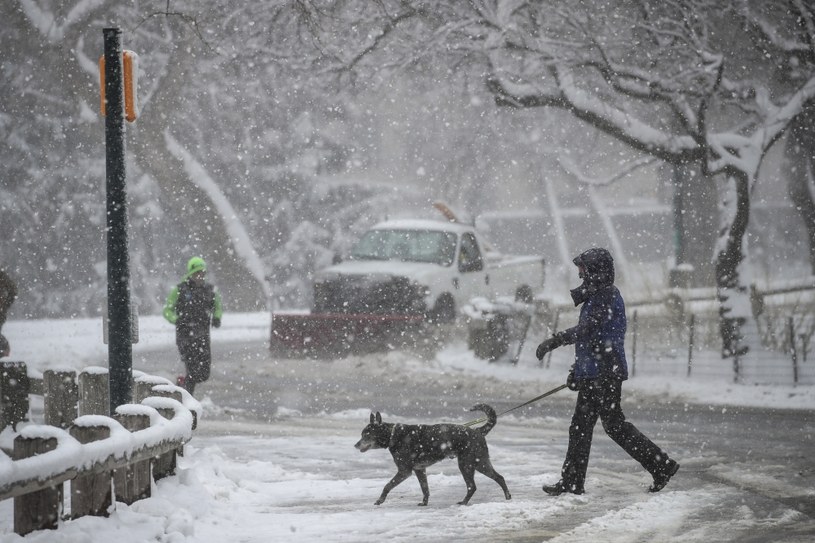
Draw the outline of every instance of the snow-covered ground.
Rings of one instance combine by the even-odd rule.
[[[231,415],[205,395],[200,398],[205,410],[203,420],[179,462],[178,475],[157,483],[152,497],[129,506],[118,503],[109,518],[85,518],[63,522],[57,531],[36,532],[23,539],[12,533],[12,499],[0,503],[0,542],[175,542],[334,541],[597,541],[738,541],[756,527],[782,530],[790,541],[807,541],[812,535],[812,518],[792,508],[756,506],[736,489],[756,485],[769,500],[802,495],[812,502],[815,492],[787,479],[782,466],[763,466],[761,470],[743,469],[724,458],[708,458],[703,451],[683,450],[681,440],[662,430],[656,421],[645,431],[671,451],[681,451],[682,473],[696,481],[684,484],[681,476],[660,494],[647,495],[648,476],[603,436],[599,426],[587,484],[591,490],[584,496],[545,497],[539,485],[558,479],[568,419],[537,413],[502,417],[488,439],[494,465],[506,478],[514,497],[506,502],[496,484],[477,475],[478,490],[468,508],[455,505],[464,495],[464,485],[453,460],[429,468],[430,504],[425,508],[415,506],[422,496],[413,477],[395,489],[382,507],[372,505],[382,487],[395,471],[387,451],[357,452],[352,446],[369,414],[365,400],[360,408],[308,415],[281,401],[272,424]],[[104,365],[107,350],[102,341],[101,320],[77,319],[66,321],[11,321],[3,328],[12,345],[12,360],[25,360],[33,372],[56,368]],[[707,405],[721,412],[738,406],[815,411],[815,386],[747,386],[706,379],[667,379],[651,375],[628,380],[624,394],[642,398],[663,395],[679,403]],[[545,391],[566,374],[543,374],[527,348],[518,366],[485,363],[456,343],[426,362],[404,353],[392,354],[382,363],[410,379],[448,379],[452,376],[472,376],[526,393],[531,389]],[[269,332],[268,314],[230,314],[213,334],[215,344],[265,341]],[[135,355],[173,347],[173,329],[158,317],[143,317]],[[323,371],[375,372],[383,370],[360,360],[326,362]],[[560,349],[556,363],[568,363],[569,349]],[[800,540],[793,527],[806,520]],[[700,471],[713,482],[697,485]],[[380,407],[386,420],[395,420],[385,406]],[[466,397],[471,392],[465,388],[454,392]],[[466,388],[472,381],[454,378]],[[812,423],[802,430],[812,433]],[[465,412],[459,420],[471,420]]]
[[[103,342],[101,319],[75,319],[65,320],[9,321],[3,328],[12,345],[12,354],[7,360],[26,360],[30,372],[36,373],[48,369],[68,368],[81,369],[87,365],[106,365],[108,347]],[[638,377],[626,383],[626,390],[640,390],[655,394],[667,394],[703,404],[782,408],[815,409],[815,386],[737,386],[727,382],[727,377],[712,381],[705,379],[667,379],[658,377]],[[501,380],[525,382],[541,378],[534,358],[534,350],[527,345],[519,367],[496,364],[486,364],[465,350],[453,348],[441,352],[434,362],[440,367],[482,374]],[[267,313],[228,314],[222,328],[212,331],[213,342],[267,341],[269,333],[271,316]],[[139,320],[139,342],[133,346],[134,354],[174,346],[174,329],[159,316],[141,316]],[[703,364],[723,364],[717,353],[705,353],[709,355],[697,361],[698,373],[704,375]],[[572,352],[571,348],[564,348],[555,352],[567,365]]]

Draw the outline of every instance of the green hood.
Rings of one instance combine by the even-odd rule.
[[[187,264],[187,272],[184,278],[185,280],[194,274],[202,271],[206,272],[207,267],[205,261],[200,257],[192,257]]]

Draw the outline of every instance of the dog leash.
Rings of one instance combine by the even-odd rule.
[[[563,384],[528,401],[524,403],[506,410],[496,416],[500,417],[514,410],[519,409],[553,394],[554,394],[567,387],[569,385]],[[470,426],[488,421],[488,418],[485,417],[463,424],[463,426]]]

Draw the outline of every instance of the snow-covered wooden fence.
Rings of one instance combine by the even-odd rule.
[[[202,407],[190,394],[163,378],[134,372],[134,404],[119,406],[113,416],[108,416],[107,368],[88,368],[78,375],[72,371],[45,371],[41,380],[28,378],[23,363],[4,363],[0,369],[0,417],[1,444],[12,442],[13,446],[0,452],[0,500],[14,498],[14,531],[21,535],[40,529],[56,528],[62,516],[64,482],[70,481],[70,518],[88,515],[107,515],[114,499],[128,504],[150,496],[151,482],[175,473],[176,454],[183,453],[183,445],[192,438]],[[27,422],[29,392],[44,395],[43,425]]]

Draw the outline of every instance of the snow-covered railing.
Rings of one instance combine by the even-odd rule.
[[[815,384],[815,367],[811,363],[815,333],[815,277],[806,277],[793,281],[762,283],[752,286],[750,298],[755,325],[742,330],[745,344],[750,345],[749,355],[716,360],[700,358],[721,351],[720,308],[715,288],[673,288],[650,294],[650,299],[625,295],[629,330],[625,340],[630,376],[653,374],[732,380],[743,384]],[[579,309],[569,300],[539,300],[537,317],[533,333],[545,335],[576,323]],[[548,368],[552,359],[550,353],[541,365]]]
[[[112,502],[112,492],[117,500],[128,504],[150,495],[151,479],[158,479],[174,473],[177,454],[191,437],[201,413],[201,406],[189,393],[165,379],[134,372],[134,401],[141,402],[119,406],[112,417],[96,414],[81,414],[89,409],[99,409],[107,404],[91,398],[93,391],[107,391],[107,387],[95,386],[108,375],[98,367],[80,373],[78,387],[72,387],[63,371],[57,380],[69,384],[58,389],[75,398],[80,415],[69,422],[59,421],[56,426],[20,422],[3,430],[4,442],[8,440],[8,432],[13,432],[13,450],[0,453],[0,500],[14,498],[14,531],[21,536],[38,529],[56,528],[61,516],[64,481],[70,481],[70,512],[72,518],[87,515],[107,515]],[[48,373],[44,379],[46,419],[50,403],[69,404],[53,390],[48,391]],[[78,389],[82,391],[82,399],[71,393]],[[4,401],[9,397],[5,390],[0,390]]]

